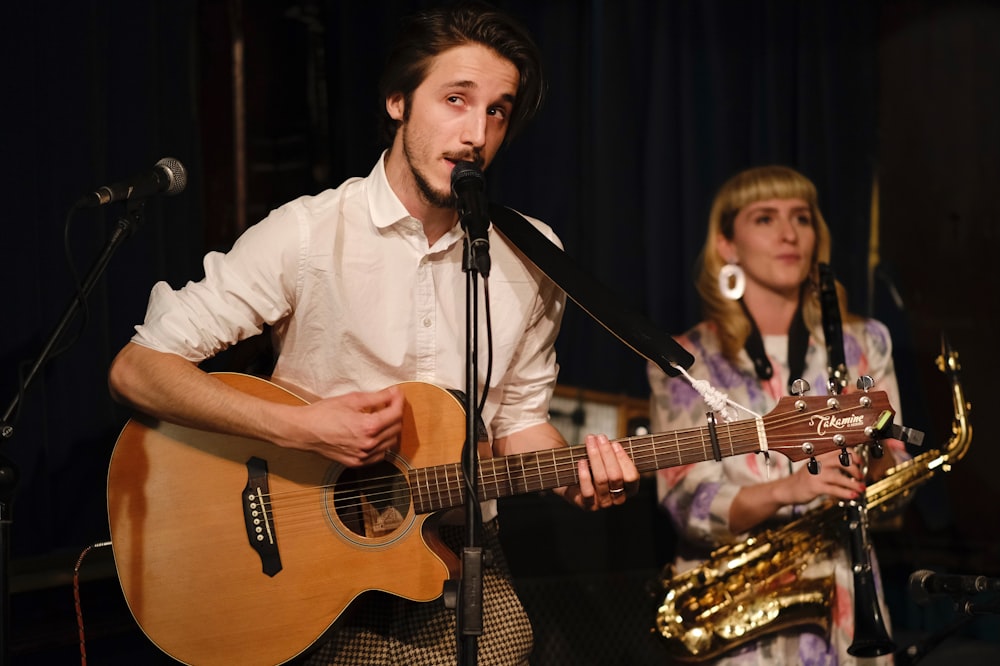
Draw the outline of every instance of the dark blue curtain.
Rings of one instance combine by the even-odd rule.
[[[106,537],[105,481],[109,457],[117,434],[129,415],[109,400],[105,378],[108,364],[142,314],[152,281],[194,274],[202,251],[200,202],[199,139],[193,83],[197,69],[195,0],[141,3],[95,0],[83,2],[16,3],[5,8],[2,37],[6,98],[4,103],[2,180],[8,188],[0,247],[5,321],[0,336],[0,397],[4,410],[17,403],[11,422],[14,434],[0,444],[0,452],[19,472],[18,493],[7,505],[13,518],[12,549],[14,557],[87,544]],[[147,204],[144,223],[119,249],[79,315],[71,321],[55,350],[65,350],[41,368],[21,399],[17,400],[19,377],[38,357],[76,293],[72,270],[87,276],[125,210],[110,206],[78,213],[66,224],[70,205],[87,191],[147,169],[167,154],[181,159],[196,176],[184,195]],[[72,267],[64,250],[64,231]]]
[[[725,179],[742,168],[769,163],[791,164],[815,181],[836,242],[833,266],[858,299],[864,292],[869,200],[876,147],[875,8],[874,3],[692,2],[560,2],[531,13],[526,3],[509,3],[527,17],[547,57],[552,93],[542,117],[491,172],[498,198],[546,220],[557,229],[570,253],[621,294],[623,304],[644,313],[668,333],[678,333],[698,320],[699,308],[693,287],[694,261],[701,246],[712,195]],[[570,311],[559,343],[563,382],[638,396],[647,395],[643,361],[575,308]]]

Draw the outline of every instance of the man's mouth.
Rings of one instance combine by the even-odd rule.
[[[472,164],[481,170],[484,165],[484,161],[481,156],[471,155],[467,156],[445,156],[446,161],[451,162],[453,167],[456,162],[467,162]]]

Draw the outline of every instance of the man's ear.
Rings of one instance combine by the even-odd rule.
[[[394,93],[386,98],[386,110],[391,119],[402,122],[405,112],[405,104],[404,95],[401,93]]]

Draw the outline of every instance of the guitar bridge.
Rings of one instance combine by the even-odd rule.
[[[258,554],[261,559],[263,573],[272,577],[282,569],[270,499],[267,464],[266,460],[253,456],[247,460],[248,481],[242,495],[243,510],[247,534],[251,546]]]

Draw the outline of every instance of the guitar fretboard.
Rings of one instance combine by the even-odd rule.
[[[531,493],[579,483],[578,463],[587,459],[586,447],[579,446],[546,450],[480,460],[478,492],[480,499],[486,500]],[[630,437],[618,440],[641,473],[709,460],[715,457],[708,426],[655,435]],[[416,470],[411,475],[410,486],[416,513],[427,513],[462,505],[464,501],[463,471],[460,462]],[[727,457],[759,450],[756,427],[752,420],[716,425],[720,454]]]

